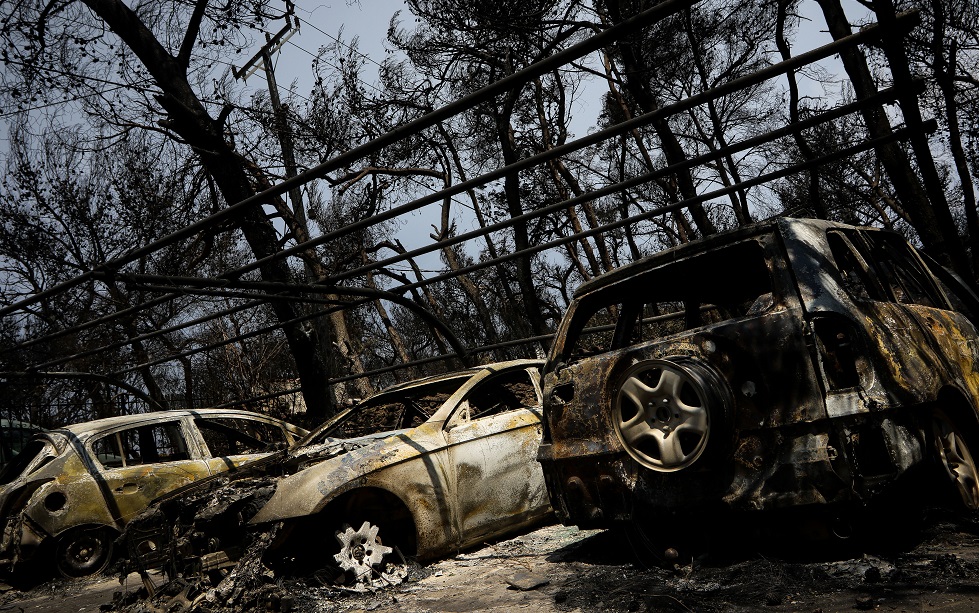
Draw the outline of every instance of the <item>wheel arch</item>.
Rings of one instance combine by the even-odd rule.
[[[335,519],[339,520],[338,529],[342,523],[369,521],[373,524],[381,526],[381,536],[387,545],[396,544],[407,557],[417,555],[418,542],[417,523],[411,510],[401,497],[387,489],[375,486],[364,486],[348,490],[329,501],[319,513],[320,517],[327,520]]]
[[[930,411],[943,410],[955,424],[962,429],[969,443],[975,445],[979,442],[979,415],[974,404],[962,390],[953,386],[946,386],[939,391]]]
[[[349,489],[328,500],[318,512],[290,521],[288,533],[280,544],[274,547],[282,553],[302,559],[312,556],[321,559],[316,561],[330,560],[339,547],[334,535],[346,524],[356,529],[365,521],[380,527],[379,536],[385,545],[397,547],[405,557],[417,556],[419,538],[415,518],[407,504],[399,496],[387,489],[375,486],[361,486]]]

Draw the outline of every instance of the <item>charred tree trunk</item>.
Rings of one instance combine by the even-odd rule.
[[[515,260],[515,266],[518,286],[521,292],[522,304],[527,321],[535,335],[546,335],[549,330],[540,307],[539,300],[533,279],[532,256],[526,255]],[[503,109],[494,109],[493,114],[497,131],[497,137],[501,147],[504,165],[508,166],[518,161],[519,157],[517,153],[512,127],[509,120],[512,104],[509,98]],[[507,174],[504,179],[504,192],[507,207],[510,217],[518,217],[524,213],[520,193],[520,182],[518,173],[513,172]],[[522,220],[515,223],[512,227],[515,251],[523,251],[530,248],[527,222]]]
[[[941,0],[932,0],[931,4],[935,22],[933,26],[932,49],[935,78],[943,97],[949,144],[955,166],[961,185],[964,211],[968,232],[968,248],[971,254],[971,264],[975,276],[979,278],[979,218],[974,184],[963,145],[958,114],[958,102],[955,97],[955,75],[957,63],[957,42],[953,37],[948,46],[948,58],[945,57],[945,47],[943,36],[946,25],[945,10]]]
[[[82,0],[137,56],[163,92],[157,99],[169,116],[161,124],[179,136],[195,151],[227,202],[233,204],[254,195],[255,191],[249,181],[244,161],[224,139],[222,126],[210,116],[188,82],[187,73],[191,45],[183,45],[179,56],[175,57],[165,49],[135,13],[119,0]],[[318,422],[334,411],[328,388],[329,371],[314,328],[292,324],[282,326],[301,380],[310,423]],[[261,259],[273,255],[279,251],[275,230],[258,205],[241,212],[235,220],[256,258]],[[261,266],[260,271],[264,280],[288,283],[291,274],[284,260],[273,260]],[[286,301],[272,301],[272,307],[279,321],[290,321],[299,315],[294,305]],[[185,40],[191,41],[196,38],[199,22],[192,19]]]
[[[792,0],[778,0],[778,9],[775,36],[777,48],[783,61],[791,58],[791,51],[785,35],[785,29],[788,7]],[[808,171],[810,204],[816,217],[822,219],[829,219],[828,212],[823,204],[820,192],[818,168],[813,168]],[[791,70],[786,73],[789,91],[789,119],[791,124],[797,124],[800,119],[799,107],[800,101],[798,84],[796,80],[796,70]],[[793,137],[800,154],[805,161],[810,162],[817,157],[803,134],[798,131],[793,131]]]
[[[640,53],[636,47],[643,44],[641,36],[637,36],[632,40],[619,40],[616,44],[623,66],[625,78],[624,85],[643,114],[658,110],[660,106],[655,95],[651,91],[648,77],[653,69],[642,61]],[[665,158],[670,166],[681,164],[687,161],[686,155],[678,138],[665,118],[660,118],[652,121],[652,126],[660,142]],[[695,203],[687,207],[699,232],[703,236],[714,234],[718,231],[701,204]],[[689,169],[676,171],[673,177],[677,189],[682,199],[694,199],[697,195],[695,184]],[[609,15],[613,23],[619,23],[630,15],[624,15],[619,2],[608,2]]]
[[[911,165],[903,149],[896,142],[877,146],[876,151],[902,205],[912,220],[926,251],[962,274],[971,275],[967,269],[963,269],[967,262],[953,223],[942,218],[949,212],[946,205],[942,211],[941,204],[932,201]],[[841,51],[840,56],[858,99],[865,99],[877,92],[877,87],[860,48],[850,47]],[[853,33],[839,0],[816,0],[823,12],[831,35],[836,41]],[[875,138],[891,135],[892,130],[885,112],[880,106],[863,108],[862,115],[870,137]],[[892,65],[892,70],[899,71],[900,67]]]

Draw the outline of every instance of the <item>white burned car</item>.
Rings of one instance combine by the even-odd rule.
[[[29,561],[52,562],[61,574],[72,578],[104,571],[113,558],[113,543],[130,519],[157,497],[194,481],[229,469],[284,448],[308,433],[303,429],[264,415],[240,410],[202,409],[155,412],[101,419],[38,433],[0,473],[0,514],[4,524],[0,549],[0,566],[15,567]]]
[[[265,562],[288,575],[325,567],[339,572],[369,568],[395,547],[405,556],[430,559],[538,524],[552,515],[537,455],[542,430],[539,369],[543,361],[521,360],[488,365],[391,387],[337,416],[290,450],[256,462],[242,470],[206,480],[163,497],[132,522],[126,534],[131,564],[139,570],[163,566],[171,576],[201,577],[234,565],[245,550],[260,538],[266,538]]]

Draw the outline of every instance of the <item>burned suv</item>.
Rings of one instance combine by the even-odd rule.
[[[762,517],[755,512],[788,509],[850,509],[861,506],[912,481],[903,478],[933,466],[943,477],[950,499],[971,509],[979,508],[979,480],[970,449],[979,449],[979,379],[974,295],[941,267],[928,263],[898,233],[813,220],[779,219],[682,245],[610,272],[579,287],[560,328],[544,369],[545,435],[539,454],[554,509],[562,522],[591,528],[622,524],[663,545],[684,533],[680,525],[695,518]]]

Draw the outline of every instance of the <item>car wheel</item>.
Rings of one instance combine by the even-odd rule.
[[[105,570],[108,566],[112,558],[114,537],[112,532],[104,527],[77,528],[58,540],[55,552],[55,561],[57,569],[62,576],[70,578],[82,577],[97,574]]]
[[[932,421],[934,440],[940,464],[951,481],[963,506],[970,511],[979,510],[979,473],[965,437],[956,425],[944,412],[937,410],[933,415]]]
[[[625,372],[614,394],[612,415],[615,431],[623,447],[630,456],[645,467],[658,472],[673,472],[685,469],[695,464],[706,452],[714,431],[724,427],[728,407],[718,378],[709,367],[691,359],[680,358],[671,360],[647,360],[636,363]]]
[[[343,530],[337,531],[335,535],[341,550],[333,556],[342,571],[352,573],[355,582],[363,582],[370,583],[372,574],[382,563],[384,556],[393,552],[393,548],[383,545],[378,535],[379,527],[372,525],[366,520],[357,531],[346,525]]]

